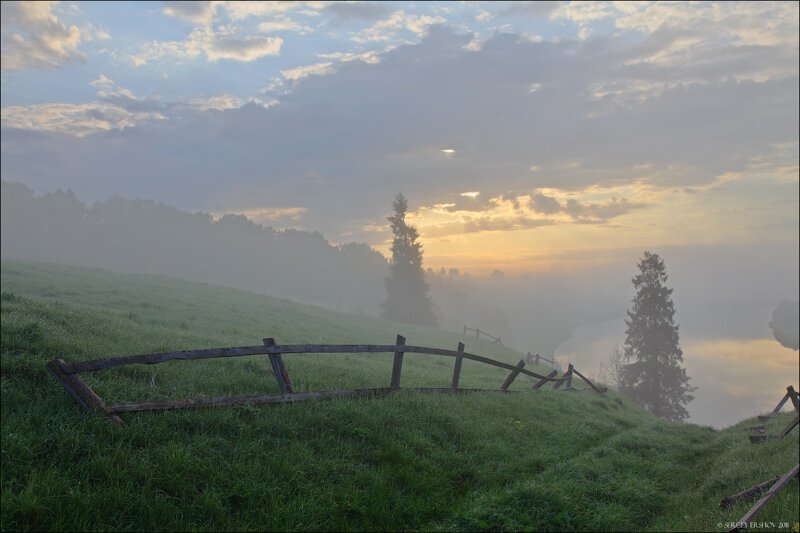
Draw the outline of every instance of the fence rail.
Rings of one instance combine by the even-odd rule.
[[[476,339],[480,339],[481,334],[482,335],[490,339],[495,343],[503,346],[503,344],[500,337],[496,337],[488,333],[477,328],[470,328],[464,325],[464,331],[463,335],[466,336],[468,332],[474,332]]]
[[[538,365],[539,365],[541,360],[550,363],[554,368],[557,364],[556,361],[548,359],[542,356],[537,353],[532,355],[529,351],[526,356],[526,362]]]
[[[404,353],[415,353],[455,358],[451,388],[407,388],[415,391],[429,393],[458,393],[488,391],[506,392],[518,375],[522,374],[538,380],[531,388],[536,389],[549,382],[557,388],[566,383],[565,390],[572,390],[571,385],[573,374],[585,381],[596,393],[605,393],[607,389],[596,386],[571,366],[559,379],[555,370],[546,376],[524,369],[525,361],[521,359],[517,366],[465,351],[464,343],[459,343],[457,350],[408,345],[405,338],[399,334],[394,345],[359,344],[355,345],[323,344],[278,345],[273,338],[264,338],[263,345],[192,350],[120,357],[69,363],[57,358],[47,364],[48,369],[73,398],[86,410],[105,413],[118,423],[123,423],[117,414],[126,412],[233,405],[248,403],[280,403],[300,401],[385,395],[400,388],[403,359]],[[157,364],[170,361],[249,356],[250,355],[268,355],[280,390],[280,395],[242,396],[120,404],[108,406],[77,374],[83,372],[91,372],[120,366],[140,364]],[[302,392],[295,392],[282,358],[283,354],[313,354],[368,353],[394,353],[390,384],[388,388]],[[499,389],[472,389],[459,387],[461,369],[463,358],[511,371]]]

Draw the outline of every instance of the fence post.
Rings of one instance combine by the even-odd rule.
[[[400,351],[400,346],[404,347],[406,339],[402,335],[397,335],[396,340],[396,346],[393,365],[390,388],[399,388],[404,352],[405,351]]]
[[[794,389],[792,385],[787,386],[787,392],[789,395],[793,404],[795,409],[800,411],[800,402],[798,396],[798,394]]]
[[[278,383],[281,394],[293,393],[294,392],[288,376],[288,373],[282,360],[281,354],[268,354],[272,368]],[[264,338],[263,340],[264,346],[270,347],[276,345],[274,338]]]
[[[789,400],[790,396],[790,395],[787,389],[787,392],[782,398],[775,408],[772,412],[772,414],[775,414],[779,412],[783,407],[785,403]]]
[[[451,386],[453,388],[458,388],[463,357],[463,353],[465,347],[463,343],[459,342],[457,350],[458,353],[456,357]]]
[[[467,333],[467,329],[468,329],[465,325],[462,337],[463,336],[465,337]]]
[[[573,365],[570,363],[568,367],[567,375],[568,375],[566,382],[565,390],[571,390],[572,388],[572,380],[573,374],[574,368],[573,370]]]
[[[501,387],[501,390],[506,391],[511,384],[520,372],[520,371],[525,365],[525,360],[520,360],[515,369],[510,373]]]
[[[535,365],[537,365],[538,367],[539,363],[540,356],[537,352],[535,355]]]
[[[573,366],[572,364],[569,364],[568,369],[561,378],[568,378],[564,381],[560,381],[554,384],[554,389],[559,389],[562,385],[566,383],[566,389],[571,389],[571,382]]]
[[[549,382],[546,380],[540,380],[540,381],[533,385],[532,389],[536,390],[540,388],[546,383]],[[556,370],[552,370],[546,377],[548,378],[552,378],[556,376],[558,372]]]

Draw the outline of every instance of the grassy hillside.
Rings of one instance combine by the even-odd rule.
[[[512,387],[523,394],[422,395],[406,391],[382,398],[125,415],[126,428],[81,411],[43,366],[54,356],[69,360],[194,348],[258,344],[262,337],[275,337],[278,343],[391,343],[399,332],[412,344],[454,348],[460,339],[451,333],[327,311],[261,295],[157,276],[125,275],[93,269],[7,261],[2,262],[2,530],[134,530],[721,530],[716,523],[736,521],[747,509],[747,503],[722,512],[717,505],[722,497],[784,472],[798,462],[798,430],[786,439],[754,447],[747,440],[749,420],[723,431],[655,419],[614,394],[529,389],[531,381],[521,375]],[[124,367],[83,376],[107,402],[278,392],[266,356],[243,358]],[[387,386],[392,367],[390,354],[355,355],[289,355],[284,358],[296,391]],[[449,386],[452,359],[407,354],[401,384],[408,386]],[[798,484],[795,479],[758,517],[759,521],[798,522]],[[465,360],[461,378],[463,387],[499,387],[507,372]],[[515,363],[521,354],[472,339],[463,339],[469,351]],[[789,413],[767,423],[774,433],[789,422]]]

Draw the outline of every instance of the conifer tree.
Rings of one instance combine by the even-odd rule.
[[[667,276],[664,263],[658,255],[646,251],[638,266],[641,272],[632,279],[636,291],[632,308],[628,313],[624,358],[626,363],[622,368],[620,391],[654,414],[669,420],[680,421],[689,416],[684,406],[694,398],[690,393],[696,389],[690,386],[686,370],[680,366],[683,361],[683,353],[679,346],[678,326],[674,322],[674,305],[671,298],[673,290],[666,287]]]
[[[407,201],[404,195],[400,192],[393,201],[394,214],[388,217],[394,237],[391,249],[392,257],[389,276],[384,279],[387,292],[387,299],[382,305],[382,316],[388,319],[413,324],[437,326],[437,321],[432,309],[432,304],[428,294],[429,288],[422,265],[422,245],[418,241],[418,230],[406,223]]]

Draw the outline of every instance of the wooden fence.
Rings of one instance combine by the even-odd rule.
[[[765,491],[766,492],[729,531],[733,532],[748,528],[752,520],[783,487],[787,485],[790,480],[797,476],[800,469],[799,463],[783,475],[758,484],[748,488],[734,495],[723,498],[720,502],[720,507],[726,508],[732,505],[760,495]],[[781,432],[778,436],[772,436],[764,435],[765,425],[756,426],[749,428],[759,434],[749,436],[750,442],[754,444],[764,443],[767,439],[776,438],[781,439],[787,436],[800,422],[800,413]],[[790,399],[796,411],[800,411],[800,400],[792,385],[786,387],[786,393],[769,415],[759,415],[759,420],[766,420],[780,411]]]
[[[538,366],[542,360],[548,363],[555,368],[558,364],[554,361],[539,355],[538,353],[532,355],[529,351],[526,356],[526,362],[531,363]]]
[[[798,413],[790,423],[776,438],[782,438],[791,432],[800,422],[800,398],[798,398],[798,394],[794,389],[792,385],[786,387],[786,393],[778,403],[772,412],[767,415],[759,415],[758,420],[766,421],[781,410],[790,399],[793,406]],[[749,437],[750,442],[754,444],[760,444],[771,438],[775,438],[775,436],[763,435],[764,426],[756,426],[749,429],[756,431],[757,434]]]
[[[463,335],[466,336],[468,332],[475,332],[475,339],[480,339],[481,334],[482,335],[493,341],[496,344],[503,346],[502,342],[500,337],[496,337],[488,333],[477,328],[470,328],[464,325],[464,330]]]
[[[485,391],[511,392],[507,390],[519,373],[536,379],[531,389],[537,390],[550,381],[556,389],[565,384],[564,390],[572,390],[572,377],[576,376],[588,384],[593,391],[603,394],[607,389],[596,386],[571,365],[560,379],[555,370],[546,376],[525,369],[525,360],[513,365],[466,352],[463,343],[459,343],[457,350],[453,350],[407,345],[405,337],[398,335],[394,345],[338,345],[324,344],[278,345],[273,338],[264,338],[263,345],[205,349],[100,359],[70,363],[57,358],[47,364],[49,370],[72,397],[88,411],[104,413],[117,423],[123,423],[117,414],[128,412],[232,405],[249,403],[256,404],[373,396],[384,396],[400,388],[404,353],[415,353],[451,357],[455,360],[450,387],[436,388],[409,388],[416,391],[427,393],[459,393]],[[268,355],[281,394],[209,398],[190,400],[176,400],[108,405],[76,374],[132,364],[155,364],[176,360],[194,360],[245,356]],[[312,354],[354,353],[393,353],[394,357],[389,387],[351,390],[335,390],[311,392],[295,392],[282,357],[285,354]],[[472,389],[459,387],[461,368],[464,358],[511,371],[499,389]]]

